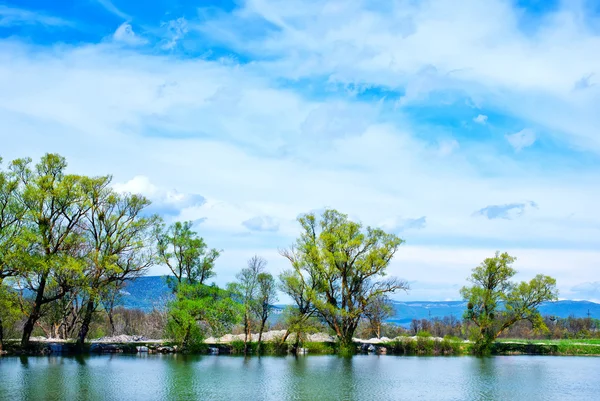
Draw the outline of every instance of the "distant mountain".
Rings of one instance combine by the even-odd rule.
[[[395,316],[387,321],[404,326],[408,324],[414,319],[425,319],[437,317],[442,318],[446,316],[453,316],[460,319],[467,305],[465,301],[456,301],[442,302],[438,301],[426,302],[413,301],[411,302],[402,302],[394,301]],[[576,317],[587,317],[588,310],[592,318],[600,318],[600,304],[587,301],[580,301],[562,300],[564,301],[551,302],[542,304],[539,309],[542,315],[553,315],[559,317],[567,317],[572,315]]]
[[[165,276],[146,276],[127,283],[121,294],[122,304],[127,308],[136,308],[149,311],[156,305],[161,305],[172,296],[171,291],[167,285]],[[411,301],[405,302],[393,301],[395,315],[388,322],[406,326],[414,319],[424,319],[436,317],[442,318],[446,316],[453,316],[460,319],[466,307],[466,302],[460,301],[450,301],[446,302],[438,301]],[[545,303],[540,308],[541,315],[553,315],[559,317],[567,317],[571,315],[578,317],[586,317],[589,311],[591,317],[600,319],[600,304],[587,301],[576,301],[564,300],[551,303]],[[276,305],[276,313],[280,312],[286,305]]]
[[[167,284],[166,276],[143,276],[132,281],[128,281],[121,293],[120,299],[123,306],[130,309],[141,309],[145,311],[150,311],[156,306],[164,305],[168,299],[171,299],[172,293]]]

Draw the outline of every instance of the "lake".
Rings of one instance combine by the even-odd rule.
[[[0,400],[7,400],[218,400],[488,400],[587,400],[600,399],[600,358],[588,357],[501,356],[485,358],[465,357],[413,357],[360,355],[349,359],[335,356],[265,357],[158,355],[127,356],[123,355],[60,357],[0,357]]]

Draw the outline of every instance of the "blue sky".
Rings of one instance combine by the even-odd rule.
[[[455,300],[472,267],[497,250],[506,250],[518,257],[519,278],[527,279],[540,272],[557,277],[562,298],[600,300],[600,212],[597,205],[600,200],[600,8],[596,1],[576,0],[401,1],[317,0],[156,1],[152,2],[113,0],[0,1],[0,155],[6,160],[24,156],[38,157],[48,151],[65,154],[73,171],[89,174],[113,173],[117,190],[142,192],[154,201],[153,209],[169,219],[192,220],[210,245],[226,250],[219,262],[218,283],[226,283],[254,252],[266,257],[274,273],[287,267],[277,249],[290,245],[298,233],[297,214],[332,206],[367,224],[395,232],[406,240],[390,268],[390,273],[410,280],[413,290],[396,298],[410,300]],[[158,266],[151,273],[166,272]]]

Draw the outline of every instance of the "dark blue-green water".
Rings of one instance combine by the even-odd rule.
[[[279,357],[252,357],[157,355],[133,356],[109,356],[67,357],[0,357],[0,400],[291,400],[580,400],[600,400],[600,358],[586,357],[512,356],[487,358],[463,357],[409,357],[365,355],[347,359],[331,356]]]

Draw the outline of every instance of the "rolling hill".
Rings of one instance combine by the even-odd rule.
[[[162,304],[172,296],[164,276],[147,276],[128,283],[122,292],[121,297],[122,304],[127,308],[136,308],[148,311],[154,307]],[[424,319],[436,317],[442,318],[448,316],[461,317],[466,306],[466,302],[460,301],[409,301],[405,302],[393,301],[395,314],[388,322],[406,326],[414,319]],[[587,301],[579,301],[564,300],[545,304],[540,307],[541,315],[553,315],[559,317],[567,317],[572,315],[576,317],[586,317],[589,311],[591,317],[600,319],[600,304]],[[278,310],[284,309],[285,305],[275,305]]]

